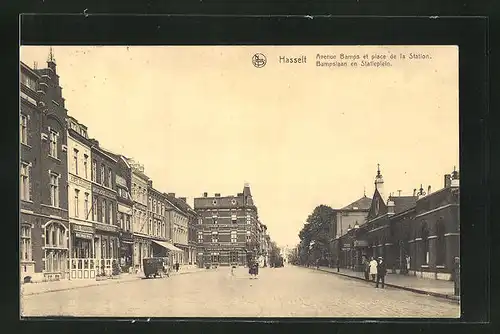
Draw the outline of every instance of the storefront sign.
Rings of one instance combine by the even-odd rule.
[[[89,226],[77,225],[72,225],[71,227],[73,231],[78,231],[90,233],[94,233],[94,228]]]
[[[365,240],[355,240],[354,243],[354,247],[368,247],[368,242]]]
[[[345,251],[350,251],[350,248],[343,248],[340,250]]]
[[[90,190],[91,188],[91,183],[79,177],[69,174],[69,182]]]
[[[351,248],[351,244],[344,244],[343,247],[346,248]]]
[[[110,232],[115,232],[117,231],[117,227],[113,225],[97,224],[95,224],[95,228],[98,230]]]
[[[99,187],[94,187],[93,190],[94,193],[100,195],[105,196],[111,198],[116,198],[116,194],[114,192],[104,189],[103,189]]]
[[[75,237],[83,239],[88,239],[92,240],[93,239],[93,235],[91,234],[79,232],[74,232]]]
[[[132,215],[132,208],[126,206],[119,203],[118,204],[118,211],[124,213],[128,215]]]

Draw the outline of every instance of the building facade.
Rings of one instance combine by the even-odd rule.
[[[185,265],[189,263],[189,254],[188,231],[188,220],[189,222],[188,212],[179,205],[174,193],[168,193],[166,196],[168,214],[168,218],[171,228],[171,233],[173,245],[182,251],[180,251],[173,253],[173,263],[178,263],[182,265]]]
[[[451,280],[452,276],[454,260],[459,254],[460,219],[459,214],[459,176],[457,172],[445,175],[445,183],[443,188],[435,192],[431,192],[430,186],[426,193],[421,185],[419,190],[414,189],[412,196],[396,196],[390,193],[385,199],[383,189],[383,179],[379,169],[376,179],[376,185],[372,203],[368,214],[366,223],[355,228],[351,228],[339,238],[340,250],[343,260],[340,265],[357,270],[363,270],[362,260],[372,257],[383,257],[390,273],[415,275],[425,278]]]
[[[257,208],[254,204],[249,185],[245,184],[243,191],[235,196],[229,196],[221,197],[218,193],[211,197],[205,192],[202,198],[194,198],[194,209],[199,216],[198,227],[198,240],[199,250],[198,261],[203,266],[236,264],[244,266],[247,262],[247,253],[252,252],[255,256],[259,251],[259,239],[258,231],[259,225]]]
[[[99,261],[98,273],[102,274],[110,275],[113,267],[113,261],[117,261],[119,257],[119,228],[117,218],[117,201],[116,182],[115,178],[116,172],[117,159],[101,148],[97,140],[91,138],[92,144],[91,150],[92,158],[92,215],[94,224],[95,232],[94,244],[95,256]]]
[[[20,65],[20,225],[20,276],[22,280],[34,280],[67,278],[69,273],[68,267],[69,251],[68,195],[66,186],[68,181],[67,164],[67,128],[66,121],[67,111],[64,106],[64,101],[54,58],[51,51],[45,69],[33,69],[22,63]]]
[[[172,253],[175,249],[172,244],[170,221],[168,218],[169,212],[165,194],[153,188],[152,182],[150,181],[148,189],[148,213],[149,219],[148,223],[150,226],[149,230],[152,241],[153,256],[164,257],[169,257],[173,262]]]
[[[184,197],[175,197],[175,193],[169,193],[167,199],[173,204],[181,211],[187,220],[187,233],[181,233],[177,238],[178,241],[173,244],[180,244],[179,248],[183,250],[184,255],[184,264],[191,265],[195,265],[197,262],[197,239],[196,233],[198,220],[198,216],[191,206],[187,203],[187,199]],[[186,219],[182,218],[182,226],[175,226],[177,230],[183,231],[185,227],[185,220]],[[181,240],[183,242],[178,242]]]
[[[143,259],[153,254],[151,238],[149,237],[148,212],[148,184],[150,179],[144,172],[144,166],[131,159],[127,159],[130,165],[132,170],[131,180],[132,178],[132,198],[134,203],[133,206],[133,237],[134,241],[133,252],[133,265],[136,270],[142,270],[143,264]]]
[[[68,129],[68,151],[70,156],[67,160],[68,166],[68,200],[70,239],[70,279],[94,278],[96,274],[96,270],[92,267],[93,261],[89,260],[95,258],[94,240],[95,236],[95,230],[92,219],[92,177],[91,164],[92,158],[91,151],[92,141],[88,138],[87,127],[74,118],[69,115],[67,119]]]

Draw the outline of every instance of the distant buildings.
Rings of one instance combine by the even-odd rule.
[[[198,226],[198,262],[204,266],[237,264],[238,265],[245,265],[249,254],[262,263],[269,261],[267,252],[270,238],[266,236],[267,227],[258,220],[258,210],[254,203],[249,184],[245,184],[242,192],[234,196],[222,196],[218,192],[210,198],[206,192],[202,197],[194,199],[194,210],[199,215]]]

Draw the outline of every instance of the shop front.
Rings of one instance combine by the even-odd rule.
[[[110,276],[113,272],[113,267],[117,265],[120,251],[119,232],[117,227],[113,225],[101,224],[95,223],[96,233],[94,240],[94,248],[96,252],[96,258],[98,262],[98,275]]]
[[[152,239],[145,236],[134,234],[133,237],[134,244],[133,245],[133,265],[135,271],[142,271],[143,265],[143,259],[148,257],[153,256],[153,252]]]
[[[134,243],[132,234],[130,232],[122,231],[119,234],[119,240],[120,244],[119,253],[121,272],[129,272],[133,266],[133,247]]]
[[[70,279],[91,279],[95,278],[96,274],[97,265],[96,265],[94,244],[95,230],[91,224],[86,225],[70,222],[71,238],[70,242],[71,246],[71,254],[69,267],[70,269]]]

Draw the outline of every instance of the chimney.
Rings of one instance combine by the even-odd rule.
[[[394,214],[395,212],[395,204],[392,198],[392,195],[391,195],[388,200],[387,203],[388,214]]]
[[[168,196],[175,198],[175,193],[168,193]]]
[[[186,197],[179,197],[178,199],[186,203],[187,201]]]
[[[215,193],[215,197],[220,197],[220,193]]]
[[[205,191],[203,194],[203,197],[207,197],[208,195],[207,191],[206,193]]]
[[[444,187],[447,188],[451,186],[451,175],[449,174],[445,174],[444,177]]]
[[[152,188],[153,186],[153,181],[152,180],[148,180],[148,186]]]
[[[428,188],[427,195],[430,195],[431,191],[431,187],[429,184]]]
[[[455,167],[454,166],[454,170],[451,177],[451,187],[459,187],[459,174]]]
[[[413,197],[417,196],[416,195],[417,190],[415,189],[413,189]]]

